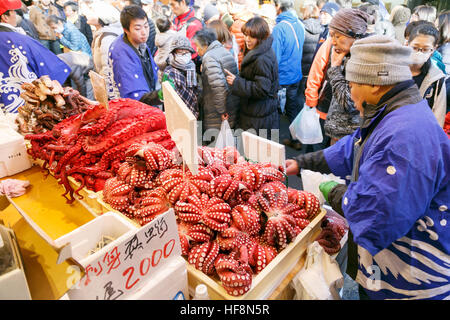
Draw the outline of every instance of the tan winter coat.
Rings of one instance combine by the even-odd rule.
[[[40,40],[56,40],[56,36],[54,31],[50,27],[47,23],[46,20],[48,16],[53,15],[59,16],[58,9],[54,5],[50,4],[48,14],[46,15],[44,10],[41,5],[35,5],[30,8],[29,13],[30,20],[34,25],[36,27],[38,34]]]

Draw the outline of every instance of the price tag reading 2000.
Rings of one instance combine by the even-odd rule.
[[[129,234],[125,239],[88,265],[85,269],[85,275],[80,281],[78,286],[71,290],[70,295],[71,299],[92,299],[109,300],[122,299],[134,293],[148,283],[156,272],[171,259],[181,255],[181,251],[175,217],[173,209],[169,209],[169,211],[159,216],[153,221],[133,233]]]

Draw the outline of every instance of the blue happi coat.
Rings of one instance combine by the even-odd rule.
[[[438,123],[426,101],[417,103],[403,106],[387,114],[376,127],[364,146],[359,165],[359,179],[350,183],[342,199],[342,209],[358,246],[359,266],[357,280],[364,288],[369,297],[375,299],[450,299],[450,141]],[[324,150],[324,157],[333,174],[349,178],[353,168],[355,142],[367,135],[368,128],[359,128],[351,135],[344,137],[334,145]],[[373,121],[385,110],[381,109]]]
[[[112,75],[107,80],[108,87],[110,98],[119,98],[118,94],[122,98],[130,98],[138,100],[146,93],[155,90],[155,88],[150,88],[146,81],[141,61],[137,54],[124,40],[125,33],[116,39],[111,45],[109,51],[109,63],[112,71]],[[147,47],[146,49],[149,53],[152,71],[156,84],[157,78],[157,73],[158,69]]]
[[[21,86],[24,82],[30,82],[44,75],[48,75],[52,80],[56,80],[63,84],[69,75],[71,71],[70,67],[37,41],[29,37],[13,31],[0,31],[0,108],[5,112],[16,113],[18,108],[24,104],[24,100],[19,96],[22,91]]]

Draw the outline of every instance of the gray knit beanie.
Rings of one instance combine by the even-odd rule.
[[[178,34],[173,37],[171,45],[171,49],[170,52],[172,52],[177,49],[183,49],[188,50],[192,53],[195,53],[195,51],[191,45],[191,43],[189,39],[185,36],[180,34]]]
[[[205,23],[209,20],[214,16],[220,16],[220,13],[216,6],[210,3],[209,3],[204,7],[203,14],[203,19]]]
[[[346,65],[346,80],[360,84],[377,85],[392,85],[404,81],[412,79],[412,75],[409,67],[411,62],[410,57],[412,50],[410,47],[402,46],[398,41],[387,36],[379,35],[376,35],[358,40],[354,42],[350,50],[350,58]]]

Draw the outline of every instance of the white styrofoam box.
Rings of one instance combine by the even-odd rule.
[[[0,300],[31,300],[31,296],[29,290],[26,278],[23,269],[18,268],[13,270],[12,271],[0,276]]]
[[[4,126],[0,127],[0,178],[7,176],[10,176],[28,169],[32,166],[32,164],[27,153],[25,144],[24,137],[12,129]]]
[[[123,217],[119,214],[112,212],[107,212],[104,214],[97,217],[84,225],[61,237],[55,240],[55,244],[60,247],[64,246],[65,244],[70,243],[72,250],[72,257],[84,267],[90,264],[93,260],[102,255],[107,251],[114,247],[117,243],[126,238],[138,229],[135,225]],[[108,236],[114,238],[115,240],[93,254],[89,255],[89,251],[96,248],[97,243],[101,241],[102,236]]]
[[[15,268],[8,272],[0,275],[0,300],[31,300],[31,296],[28,285],[18,246],[13,234],[12,230],[0,225],[1,231],[3,235],[10,234],[1,242],[0,247],[8,250],[14,259]],[[2,239],[2,235],[0,233],[0,239]]]
[[[133,295],[128,297],[127,300],[185,300],[189,298],[186,261],[183,257],[178,257],[173,259],[162,269],[151,276],[150,281]]]

